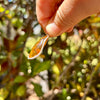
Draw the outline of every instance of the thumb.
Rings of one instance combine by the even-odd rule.
[[[58,9],[54,17],[52,22],[46,26],[46,31],[51,37],[58,36],[67,30],[67,32],[71,31],[74,25],[78,22],[79,22],[80,16],[79,17],[79,12],[77,11],[81,11],[76,7],[79,5],[75,5],[79,3],[73,2],[71,1],[78,1],[76,0],[64,0],[63,2]]]

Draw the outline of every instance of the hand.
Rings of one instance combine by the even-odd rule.
[[[61,35],[63,32],[67,32],[71,31],[76,24],[85,18],[91,15],[99,12],[100,10],[100,0],[36,0],[36,8],[37,18],[42,27],[43,27],[44,31],[52,37]]]

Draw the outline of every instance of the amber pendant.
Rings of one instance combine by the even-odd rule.
[[[42,53],[43,49],[47,42],[49,37],[49,35],[45,35],[47,36],[42,37],[32,48],[30,53],[28,57],[28,59],[34,59],[40,55]]]

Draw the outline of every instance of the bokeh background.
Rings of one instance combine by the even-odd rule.
[[[38,22],[36,17],[35,6],[35,0],[0,0],[0,100],[100,100],[100,14],[96,14],[89,17],[82,21],[74,27],[73,31],[69,33],[63,33],[60,37],[49,38],[48,42],[44,49],[42,54],[37,58],[33,60],[28,60],[27,57],[32,47],[41,37],[45,35],[41,27]]]

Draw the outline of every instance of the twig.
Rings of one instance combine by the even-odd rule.
[[[86,96],[88,93],[90,89],[92,82],[93,78],[95,74],[99,68],[100,66],[100,61],[95,68],[93,70],[90,76],[91,76],[90,80],[86,89],[85,90],[84,95],[81,100],[85,100]]]
[[[10,9],[13,5],[14,4],[11,4],[7,7],[3,5],[3,6],[5,9],[1,14],[0,12],[0,17],[1,17],[5,14],[6,10]]]
[[[71,67],[75,65],[75,60],[78,55],[79,55],[81,48],[81,46],[83,42],[83,39],[82,41],[79,48],[77,52],[73,58],[71,62],[71,63],[68,64],[62,73],[59,78],[58,83],[62,80],[63,76],[68,72]]]
[[[28,14],[31,16],[27,19],[27,24],[25,25],[26,33],[28,34],[26,40],[25,39],[24,44],[22,49],[22,53],[20,55],[19,62],[19,66],[22,62],[23,56],[23,54],[27,40],[27,39],[33,31],[33,30],[32,26],[31,26],[33,22],[35,19],[35,13],[33,12],[32,13]],[[34,1],[34,6],[33,10],[34,12],[35,8],[35,0]]]
[[[7,6],[6,7],[3,3],[2,5],[4,9],[5,7],[5,9],[1,14],[0,12],[0,17],[1,17],[5,14],[6,10],[9,10],[14,4],[18,4],[19,2],[19,0],[18,0],[14,3],[10,4]]]
[[[63,90],[61,89],[56,89],[54,90],[52,89],[44,95],[42,100],[53,100],[53,99],[55,96],[56,95],[60,93],[62,93]],[[67,89],[66,90],[67,92]]]
[[[53,89],[49,90],[47,93],[46,92],[43,96],[40,100],[52,100],[54,96],[54,90]]]
[[[100,43],[100,39],[98,39],[99,44],[98,45],[98,53],[99,51]],[[100,60],[100,53],[98,59]]]

